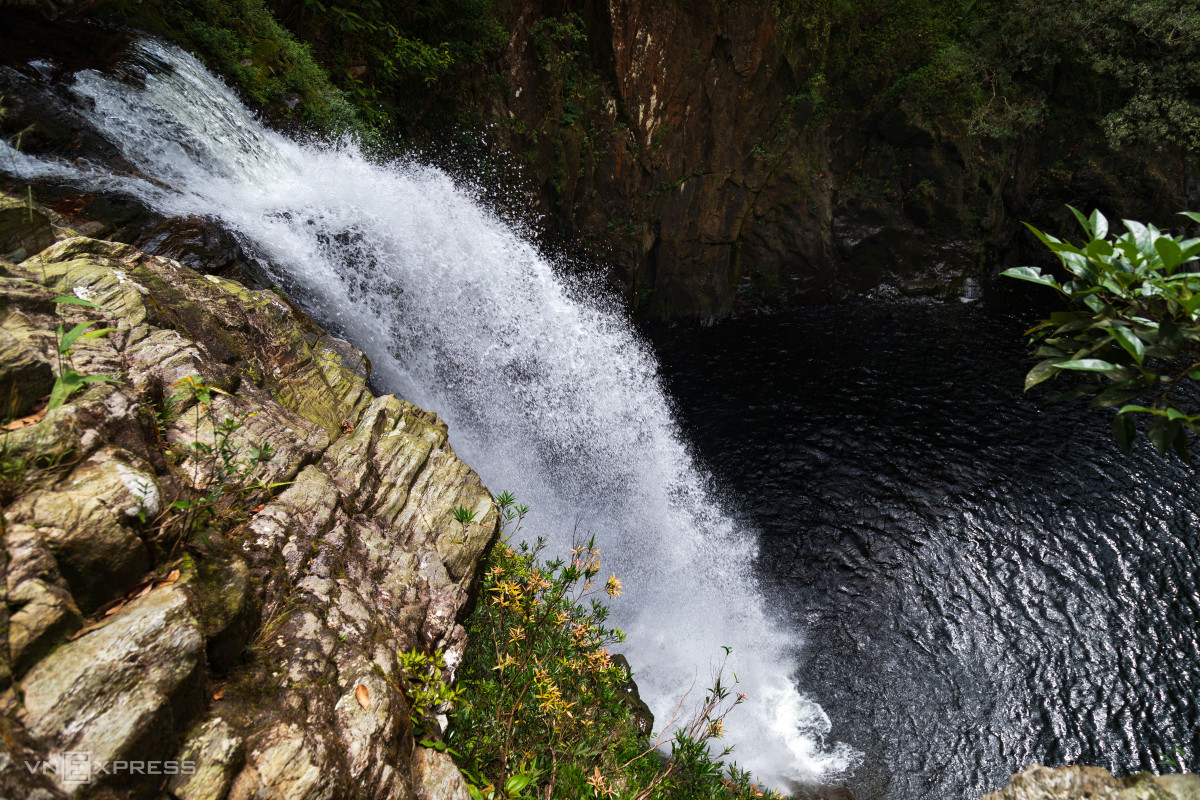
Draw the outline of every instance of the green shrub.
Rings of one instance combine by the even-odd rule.
[[[454,102],[454,80],[498,50],[508,36],[493,17],[493,0],[273,0],[271,4],[278,17],[303,41],[310,43],[335,83],[352,98],[360,114],[378,129],[409,126],[427,116],[440,99],[453,108],[453,113],[460,116],[471,106]]]
[[[301,125],[321,132],[365,131],[358,114],[341,90],[332,84],[327,73],[312,56],[309,48],[278,23],[262,0],[109,0],[101,11],[132,25],[171,38],[197,54],[209,67],[226,78],[250,102],[276,121]]]
[[[1028,331],[1040,360],[1028,373],[1025,390],[1053,377],[1070,376],[1081,382],[1055,400],[1094,395],[1093,406],[1117,408],[1112,429],[1119,444],[1128,452],[1136,434],[1135,416],[1149,417],[1148,436],[1161,455],[1172,449],[1185,461],[1189,459],[1187,446],[1190,436],[1200,432],[1200,401],[1192,384],[1200,378],[1200,247],[1200,239],[1175,237],[1135,221],[1124,220],[1125,234],[1110,236],[1108,220],[1096,210],[1089,218],[1072,208],[1088,237],[1079,247],[1030,227],[1038,238],[1058,257],[1067,274],[1063,280],[1031,266],[1005,270],[1004,275],[1050,287],[1067,300],[1069,309],[1053,313]],[[1200,223],[1200,214],[1186,213],[1187,218]]]
[[[708,746],[723,735],[724,716],[745,698],[731,695],[720,668],[697,711],[669,735],[647,742],[639,733],[624,689],[629,675],[610,658],[607,648],[625,639],[622,632],[607,625],[608,611],[600,599],[621,593],[618,577],[600,578],[599,552],[593,538],[574,547],[569,560],[541,561],[544,540],[532,545],[513,542],[527,510],[506,493],[497,498],[505,525],[505,537],[493,550],[484,574],[480,604],[468,623],[469,646],[461,667],[461,694],[453,714],[447,743],[469,780],[475,799],[511,797],[567,798],[606,797],[672,800],[764,797],[745,772],[721,761],[733,748],[724,748],[719,756],[710,755]],[[654,748],[670,744],[672,758],[664,765]]]

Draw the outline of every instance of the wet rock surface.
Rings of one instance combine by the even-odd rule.
[[[1200,777],[1191,774],[1154,776],[1148,772],[1118,779],[1102,768],[1079,766],[1051,768],[1034,764],[1013,777],[1009,785],[1001,791],[984,795],[984,800],[1200,800]]]
[[[443,650],[455,664],[466,641],[460,621],[472,593],[477,564],[497,532],[497,513],[480,478],[454,455],[441,419],[400,399],[371,396],[361,354],[323,332],[282,299],[122,244],[79,237],[59,228],[56,243],[19,261],[0,261],[4,379],[27,389],[6,411],[4,490],[0,638],[0,721],[12,750],[0,762],[0,793],[6,797],[317,798],[462,797],[466,788],[452,763],[415,745],[406,700],[398,688],[396,652],[403,649]],[[55,378],[67,371],[112,378],[87,384],[59,408],[47,411],[44,403]],[[55,329],[87,322],[112,331],[78,342],[60,363]],[[24,761],[61,765],[86,752],[93,774],[88,784],[73,779],[70,769],[26,770]],[[216,518],[202,524],[176,501],[194,501],[216,486]],[[267,444],[270,452],[231,479],[220,452],[244,461]],[[456,507],[475,509],[478,521],[464,527],[452,518]],[[41,236],[45,224],[37,219],[20,235]],[[203,397],[186,389],[189,380],[211,388]],[[95,306],[54,302],[65,295]]]

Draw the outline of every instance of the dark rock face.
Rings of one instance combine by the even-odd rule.
[[[1173,226],[1172,215],[1197,200],[1195,172],[1184,154],[1110,151],[1098,130],[1050,122],[1023,140],[996,141],[938,127],[910,109],[865,97],[830,112],[811,89],[817,83],[836,84],[840,76],[824,61],[828,32],[800,29],[769,3],[656,3],[640,0],[583,3],[574,14],[549,0],[513,0],[503,11],[512,38],[487,82],[485,114],[501,146],[516,155],[539,187],[543,209],[558,233],[590,242],[592,257],[607,262],[630,304],[647,317],[704,317],[727,315],[736,305],[775,300],[830,300],[864,293],[885,284],[907,295],[961,297],[1009,262],[1040,256],[1033,240],[1019,224],[1023,219],[1068,233],[1067,203]]]

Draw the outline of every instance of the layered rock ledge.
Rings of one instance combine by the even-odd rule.
[[[73,236],[36,211],[4,199],[6,259],[0,257],[0,386],[4,402],[0,633],[0,798],[171,797],[175,800],[466,797],[465,786],[446,754],[416,744],[397,674],[397,650],[441,650],[454,666],[466,642],[463,626],[479,562],[497,534],[499,520],[488,490],[448,444],[446,425],[435,415],[394,397],[372,395],[363,354],[326,334],[282,298],[114,243]],[[269,443],[274,453],[256,465],[253,478],[221,487],[217,459],[202,455],[222,439],[212,422],[229,418],[242,426],[227,435],[230,451],[241,455]],[[172,505],[218,484],[220,519],[206,527],[171,524]],[[59,408],[42,412],[56,378],[69,370],[114,381],[91,382]],[[84,322],[114,329],[98,338],[77,340],[68,359],[58,356],[59,332]],[[208,403],[182,389],[190,378],[212,388]],[[454,520],[458,507],[476,512],[469,525]],[[64,296],[90,301],[94,307],[55,301]],[[83,758],[91,780],[78,781]]]
[[[1145,772],[1123,778],[1115,777],[1105,770],[1097,767],[1075,766],[1053,768],[1032,764],[1019,774],[1014,775],[1009,785],[1001,791],[984,795],[982,800],[1200,800],[1200,777],[1193,774],[1179,774],[1156,776]]]

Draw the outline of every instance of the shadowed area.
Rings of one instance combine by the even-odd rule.
[[[1197,675],[1200,551],[1196,528],[1200,500],[1190,468],[1158,457],[1144,441],[1123,458],[1110,438],[1110,411],[1044,403],[1045,392],[1021,396],[1026,362],[1022,334],[1035,314],[1012,315],[957,304],[817,307],[725,323],[708,329],[661,331],[656,341],[686,429],[730,496],[742,498],[742,516],[763,531],[759,567],[771,595],[806,639],[799,670],[803,685],[834,719],[833,735],[865,752],[865,764],[850,783],[856,798],[965,798],[998,788],[1027,762],[1098,764],[1120,774],[1161,767],[1178,745],[1190,760],[1198,745],[1194,688]]]

